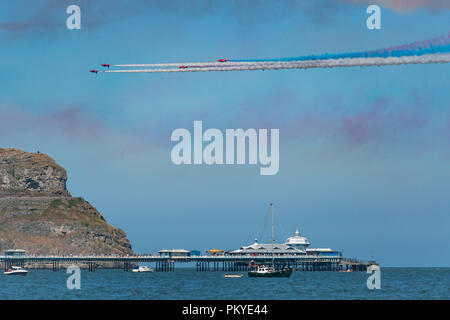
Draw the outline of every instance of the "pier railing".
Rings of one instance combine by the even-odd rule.
[[[125,261],[134,262],[145,262],[160,261],[173,260],[181,262],[212,261],[247,261],[256,260],[254,261],[265,260],[308,260],[320,262],[321,261],[339,261],[343,258],[339,256],[300,255],[259,255],[255,256],[251,255],[227,255],[221,256],[211,255],[189,256],[176,256],[154,255],[132,255],[128,256],[110,255],[36,255],[14,256],[4,256],[0,256],[0,261],[19,261],[23,260],[32,262],[59,261],[78,261],[121,262]]]

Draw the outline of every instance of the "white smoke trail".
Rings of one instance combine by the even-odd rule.
[[[195,67],[183,69],[176,68],[170,69],[142,69],[120,70],[108,70],[102,71],[108,73],[156,73],[160,72],[164,73],[175,72],[199,72],[222,71],[237,71],[268,70],[291,69],[326,68],[361,66],[378,66],[391,65],[414,64],[445,63],[450,62],[450,54],[426,54],[428,55],[397,57],[390,57],[384,58],[380,57],[362,58],[352,58],[334,59],[320,60],[300,61],[278,62],[250,62],[229,64],[227,63],[221,63],[217,67],[208,63],[192,63]],[[176,64],[178,67],[180,64]]]
[[[246,65],[250,64],[259,63],[257,62],[187,62],[183,63],[179,62],[181,63],[171,63],[149,64],[117,64],[112,66],[117,67],[131,67],[136,68],[136,67],[140,68],[145,67],[153,68],[172,67],[178,67],[182,66],[193,67],[200,67],[209,66],[207,67],[224,66]],[[269,62],[267,63],[271,63],[273,62]]]
[[[112,66],[117,67],[149,67],[153,68],[166,67],[170,67],[189,66],[199,65],[210,64],[221,64],[218,62],[196,62],[198,63],[190,62],[180,63],[182,62],[178,63],[170,63],[150,64],[117,64]]]

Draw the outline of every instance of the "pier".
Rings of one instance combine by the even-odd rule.
[[[330,248],[309,248],[310,243],[306,237],[302,236],[297,228],[293,236],[289,237],[284,243],[275,243],[274,239],[273,207],[270,203],[270,208],[272,231],[271,243],[260,243],[256,238],[253,244],[230,251],[215,249],[206,250],[207,255],[201,255],[200,251],[196,250],[189,251],[184,249],[161,249],[157,255],[146,254],[136,255],[65,255],[27,255],[24,249],[13,249],[5,250],[4,255],[0,257],[0,263],[4,264],[5,270],[13,266],[26,267],[51,266],[53,271],[58,271],[61,266],[77,265],[81,268],[85,268],[92,272],[99,268],[121,268],[125,271],[129,271],[140,263],[153,263],[156,272],[174,272],[177,264],[188,263],[194,264],[198,272],[218,271],[247,271],[250,264],[273,264],[276,269],[291,268],[295,270],[308,272],[317,271],[366,271],[370,265],[377,265],[376,261],[360,261],[356,259],[344,258],[341,251],[337,251]]]
[[[373,265],[378,265],[375,261],[371,261],[365,262],[363,261],[359,261],[356,259],[343,258],[340,262],[339,265],[339,270],[346,271],[366,271],[368,266]]]
[[[366,271],[368,266],[377,263],[374,261],[367,262],[344,258],[341,256],[291,255],[276,256],[268,255],[261,255],[257,256],[249,255],[196,256],[170,257],[158,255],[142,255],[128,256],[106,255],[93,256],[89,255],[83,256],[30,255],[22,256],[0,256],[0,263],[3,263],[5,270],[12,266],[41,265],[49,265],[53,271],[57,271],[64,267],[71,265],[81,265],[92,272],[101,267],[106,263],[113,263],[116,269],[123,267],[123,271],[128,271],[135,265],[142,263],[155,263],[155,271],[162,272],[171,272],[175,271],[176,264],[187,263],[194,263],[198,272],[212,271],[247,271],[248,265],[251,261],[258,263],[269,263],[274,262],[276,268],[291,267],[298,271],[339,271],[343,270],[360,271]]]

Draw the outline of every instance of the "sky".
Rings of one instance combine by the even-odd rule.
[[[184,248],[189,250],[234,249],[252,243],[256,236],[262,243],[270,238],[270,229],[265,223],[270,202],[274,203],[276,241],[282,242],[294,233],[297,226],[313,247],[328,247],[344,251],[344,256],[376,260],[383,266],[450,266],[448,244],[450,240],[450,117],[448,64],[294,70],[162,74],[90,74],[88,70],[101,68],[99,64],[149,63],[275,58],[378,49],[446,35],[450,30],[449,1],[401,0],[369,1],[381,7],[381,30],[369,30],[366,26],[368,0],[272,1],[104,1],[48,0],[39,2],[19,0],[0,3],[0,146],[47,153],[68,171],[68,188],[73,196],[84,197],[100,211],[109,223],[124,230],[137,253],[154,253],[163,248]],[[174,165],[170,159],[172,131],[180,127],[193,131],[194,120],[201,120],[205,129],[276,128],[280,130],[280,170],[275,176],[261,176],[256,165]],[[75,3],[81,7],[81,30],[68,30],[66,7]]]

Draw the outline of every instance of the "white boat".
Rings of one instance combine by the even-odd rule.
[[[27,275],[28,271],[20,267],[15,266],[11,266],[13,267],[7,269],[4,273],[6,275],[20,275],[25,276]]]
[[[244,276],[243,274],[224,274],[224,277],[229,278],[240,278]]]
[[[132,270],[132,272],[152,272],[155,271],[151,268],[147,266],[140,266],[137,268]]]

